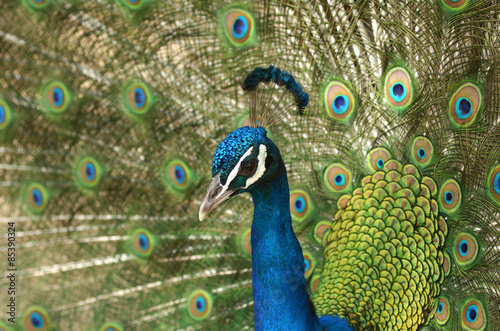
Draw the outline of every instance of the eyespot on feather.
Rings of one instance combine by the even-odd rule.
[[[249,43],[253,39],[255,31],[255,25],[254,20],[252,16],[249,12],[239,9],[233,9],[228,11],[224,15],[224,31],[227,38],[231,44],[238,47],[243,46]]]
[[[51,325],[50,319],[48,314],[46,310],[38,306],[33,306],[28,309],[24,315],[24,321],[23,326],[26,331],[45,331],[50,329]]]
[[[105,323],[99,330],[100,331],[124,331],[123,327],[119,323],[115,322],[107,322],[109,323]]]
[[[446,298],[442,297],[441,296],[438,300],[438,304],[437,305],[435,314],[436,322],[440,325],[445,325],[448,321],[450,317],[450,307],[449,302]]]
[[[147,85],[141,82],[133,82],[125,87],[122,98],[123,100],[123,107],[126,113],[136,116],[141,116],[146,114],[151,108],[153,101],[153,97],[151,92]]]
[[[321,273],[320,271],[319,273],[317,268],[316,270],[311,278],[310,283],[311,288],[311,292],[314,293],[316,292],[320,282],[321,278]]]
[[[297,222],[301,222],[308,218],[311,213],[311,201],[309,195],[305,191],[301,190],[293,190],[290,194],[290,205],[292,220]]]
[[[356,108],[356,101],[353,96],[350,90],[346,85],[339,81],[334,80],[328,84],[324,92],[325,108],[327,115],[332,118],[339,121],[344,122],[348,122],[353,118]]]
[[[458,88],[450,99],[449,108],[449,116],[452,124],[456,127],[466,127],[474,122],[481,107],[482,101],[482,95],[478,86],[472,83],[464,83]]]
[[[72,96],[69,90],[65,84],[59,81],[55,81],[45,86],[42,91],[42,105],[45,111],[53,115],[59,115],[67,110],[72,99]]]
[[[132,252],[137,256],[141,258],[145,258],[149,257],[152,253],[154,249],[156,242],[155,238],[148,230],[140,228],[134,231],[130,238],[132,242]]]
[[[443,267],[445,277],[449,275],[450,274],[451,266],[451,262],[450,257],[448,253],[444,252]]]
[[[25,194],[25,201],[30,211],[36,214],[42,213],[47,207],[49,198],[49,194],[46,188],[42,185],[38,183],[32,183],[27,187]]]
[[[12,110],[11,109],[8,104],[5,100],[0,99],[0,133],[5,129],[8,127],[12,120],[13,116]]]
[[[132,11],[139,11],[137,10],[143,9],[148,5],[149,1],[150,0],[118,0],[118,2],[127,8]]]
[[[77,162],[76,173],[77,183],[84,188],[91,189],[97,187],[101,181],[103,173],[102,167],[98,161],[92,157],[86,157]]]
[[[490,197],[496,202],[500,204],[500,166],[495,166],[490,172],[488,177],[487,188],[487,192]]]
[[[444,5],[449,7],[453,9],[457,9],[464,8],[468,1],[469,0],[441,0]]]
[[[16,331],[4,322],[2,321],[0,321],[0,331]]]
[[[425,137],[421,136],[417,137],[413,140],[411,158],[414,163],[415,164],[422,167],[426,167],[431,163],[434,151],[434,148],[430,140]]]
[[[455,240],[454,248],[454,256],[457,264],[464,267],[468,266],[475,261],[478,255],[479,249],[478,243],[476,239],[471,235],[467,233],[460,233]]]
[[[390,152],[386,149],[382,147],[378,147],[370,151],[367,156],[367,161],[369,169],[373,172],[375,172],[383,170],[385,163],[392,157]]]
[[[400,112],[404,110],[411,102],[413,97],[413,88],[411,78],[408,72],[405,68],[401,67],[395,67],[390,70],[385,77],[384,83],[385,97],[388,103],[396,110]]]
[[[439,201],[439,207],[440,211],[448,214],[452,214],[456,212],[460,208],[462,196],[460,187],[457,181],[452,179],[448,179],[450,180],[445,181],[440,190]]]
[[[52,1],[53,0],[23,0],[24,3],[31,8],[37,10],[41,10],[47,7]]]
[[[485,313],[484,307],[480,301],[473,299],[466,301],[462,308],[461,321],[462,327],[468,330],[477,330],[481,331],[486,329],[487,316]]]
[[[326,188],[330,191],[334,193],[341,193],[346,191],[350,189],[350,186],[352,177],[350,171],[348,170],[342,165],[338,163],[334,163],[326,168],[323,178]]]
[[[324,239],[327,234],[331,229],[331,221],[320,221],[315,225],[314,230],[314,237],[317,242],[321,244],[322,244]]]
[[[251,256],[252,252],[251,245],[251,229],[249,229],[245,231],[241,237],[240,242],[241,248],[244,253],[249,256]]]
[[[310,278],[316,266],[317,262],[313,255],[306,251],[305,250],[303,254],[304,258],[304,275],[307,281]]]
[[[213,300],[211,295],[207,292],[203,290],[197,290],[192,292],[187,301],[188,303],[188,310],[189,314],[193,319],[197,320],[201,320],[206,319],[210,315],[213,305]]]
[[[182,160],[178,159],[174,159],[167,164],[166,169],[166,177],[168,182],[172,188],[178,191],[183,191],[190,187],[191,182],[192,178],[192,174],[190,169]]]

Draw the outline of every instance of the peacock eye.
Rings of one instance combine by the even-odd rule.
[[[240,167],[239,175],[246,176],[250,176],[254,174],[256,172],[258,164],[257,160],[253,159],[255,160],[251,160],[243,164],[241,168]]]

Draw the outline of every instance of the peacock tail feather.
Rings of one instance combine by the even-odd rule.
[[[250,232],[253,210],[249,195],[236,196],[212,212],[206,221],[198,222],[198,211],[210,179],[213,151],[229,132],[250,122],[248,94],[240,87],[251,70],[272,64],[292,74],[310,99],[302,117],[295,111],[285,112],[267,133],[280,149],[290,182],[290,207],[294,228],[304,253],[305,273],[317,314],[342,316],[356,329],[385,330],[496,330],[500,325],[500,3],[491,0],[353,1],[240,1],[156,0],[26,0],[0,2],[0,221],[2,225],[1,270],[16,277],[1,279],[1,330],[241,330],[254,328]],[[15,324],[5,306],[15,297]],[[269,92],[269,102],[274,105],[282,102],[278,93]],[[15,283],[15,294],[4,291]]]

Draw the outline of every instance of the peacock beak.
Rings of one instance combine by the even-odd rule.
[[[231,195],[236,191],[234,190],[230,190],[223,186],[220,182],[220,172],[217,175],[213,177],[211,182],[207,190],[207,193],[201,205],[199,212],[199,220],[202,221],[208,214],[212,210],[217,206],[221,204],[225,201],[229,199]]]

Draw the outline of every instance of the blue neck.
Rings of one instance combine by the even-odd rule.
[[[300,245],[293,231],[289,202],[289,189],[285,167],[282,163],[273,178],[250,191],[254,202],[255,209],[251,232],[253,280],[253,292],[256,330],[321,330],[307,292],[304,274],[304,259]]]

